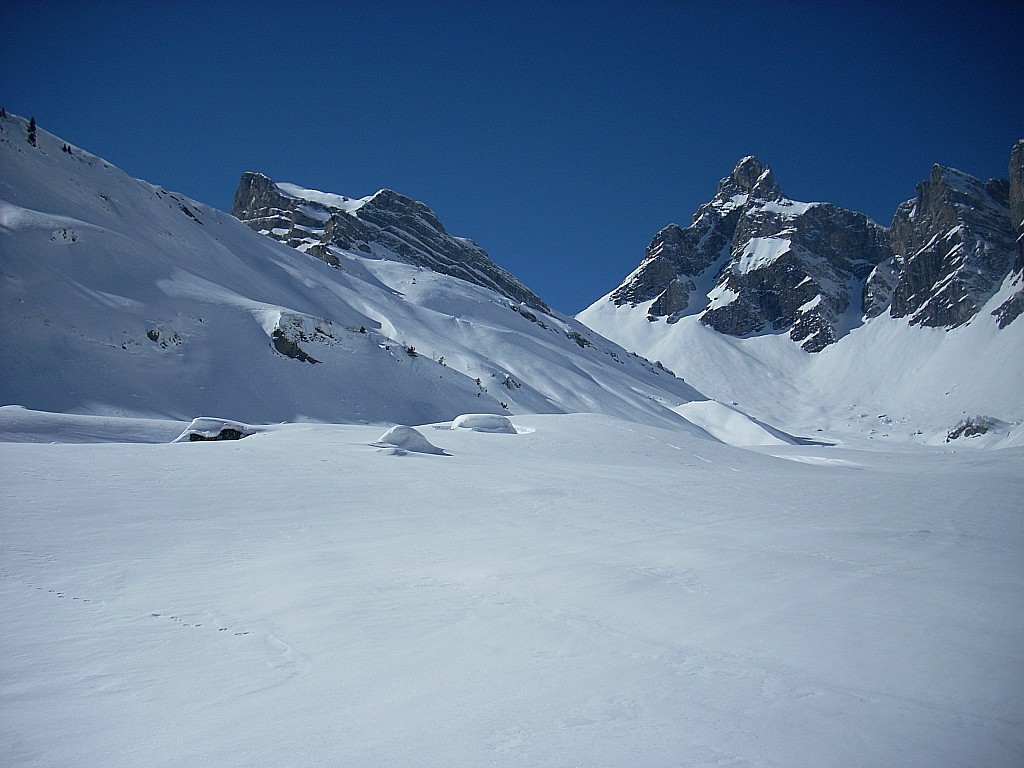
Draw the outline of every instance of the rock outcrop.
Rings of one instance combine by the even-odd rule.
[[[288,184],[278,184],[262,174],[247,172],[242,177],[234,199],[232,214],[255,230],[317,257],[334,266],[340,265],[339,255],[347,251],[373,257],[396,259],[483,286],[544,312],[550,311],[546,304],[516,278],[495,264],[484,250],[471,240],[450,235],[430,207],[390,190],[382,190],[369,197],[356,199],[304,189]]]

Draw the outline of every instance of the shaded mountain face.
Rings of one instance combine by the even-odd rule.
[[[1009,191],[1008,196],[1011,221],[1011,230],[1014,240],[1014,257],[1012,271],[1014,285],[1019,286],[1018,290],[993,312],[1000,327],[1003,328],[1024,313],[1024,140],[1020,140],[1012,151],[1009,169]]]
[[[495,264],[484,250],[471,240],[450,235],[430,207],[390,190],[382,190],[367,198],[356,199],[304,189],[290,184],[278,184],[262,174],[247,172],[242,177],[233,202],[232,215],[256,230],[338,267],[341,252],[356,251],[369,257],[400,260],[485,287],[545,312],[550,310],[543,301],[516,278]]]
[[[929,179],[918,184],[916,198],[900,205],[892,223],[893,269],[898,281],[893,291],[890,312],[893,317],[909,317],[912,324],[949,328],[961,325],[975,316],[983,303],[993,295],[1010,270],[1013,260],[1013,236],[1009,206],[1009,181],[1001,179],[984,182],[956,170],[935,165]]]
[[[844,313],[859,302],[862,282],[875,265],[889,256],[887,232],[862,214],[823,203],[803,204],[785,198],[771,170],[753,157],[746,157],[719,184],[717,195],[697,211],[689,228],[670,225],[654,237],[643,263],[610,297],[616,305],[651,303],[646,309],[649,321],[664,319],[671,323],[686,315],[699,314],[702,323],[725,334],[740,336],[754,333],[786,331],[808,351],[817,351],[835,340],[842,330]]]
[[[1014,149],[1009,180],[980,181],[956,170],[936,166],[930,179],[918,185],[918,197],[900,206],[890,231],[860,213],[826,203],[799,203],[784,197],[772,171],[752,156],[741,160],[731,174],[720,182],[716,196],[697,211],[689,228],[670,224],[654,237],[640,266],[608,298],[617,306],[643,307],[649,321],[674,323],[685,316],[698,315],[701,323],[731,337],[785,332],[806,351],[819,352],[859,323],[888,311],[895,317],[910,316],[913,324],[951,328],[969,321],[1000,286],[1010,270],[1024,270],[1024,169],[1024,141]],[[1004,326],[1024,310],[1024,293],[999,310],[998,321]]]

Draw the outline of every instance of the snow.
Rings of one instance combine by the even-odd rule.
[[[1024,621],[1019,610],[1024,573],[1020,519],[1024,449],[983,452],[904,446],[885,451],[805,445],[737,449],[686,432],[593,415],[517,416],[529,432],[501,441],[463,429],[428,432],[449,458],[395,462],[368,448],[381,429],[357,425],[282,425],[238,442],[145,444],[0,443],[4,505],[0,576],[4,629],[0,636],[0,762],[9,765],[248,765],[747,766],[1013,765],[1024,759]],[[62,441],[64,423],[24,411],[44,439]]]
[[[23,119],[0,120],[0,354],[0,712],[0,765],[191,766],[195,765],[738,766],[1018,765],[1024,762],[1024,527],[1023,322],[997,333],[990,311],[1017,289],[1008,281],[975,321],[946,334],[882,316],[814,356],[777,334],[731,340],[684,316],[675,324],[646,322],[645,309],[596,304],[584,317],[629,347],[668,364],[718,400],[557,313],[529,318],[488,290],[405,264],[338,252],[341,270],[260,236],[225,214],[139,181],[39,130],[39,148],[26,148]],[[943,442],[964,411],[996,426],[988,435]],[[176,439],[196,429],[212,437],[227,425],[251,438],[212,442]],[[296,359],[281,334],[319,363]],[[516,438],[480,434],[499,427]]]
[[[804,215],[809,209],[821,204],[816,202],[807,203],[799,202],[787,199],[767,202],[758,205],[758,209],[768,212],[793,217]]]
[[[726,444],[741,447],[763,445],[784,445],[796,442],[793,438],[758,422],[740,411],[713,400],[695,401],[677,406],[674,410],[692,423],[697,425],[716,438]]]
[[[816,294],[813,298],[807,301],[796,310],[796,314],[803,314],[820,305],[823,300],[822,294]]]
[[[384,447],[389,446],[399,449],[403,452],[408,452],[430,454],[444,454],[443,450],[434,445],[415,428],[403,425],[396,425],[388,430],[372,444]]]
[[[452,423],[451,429],[467,429],[482,432],[516,434],[517,430],[508,418],[500,415],[486,414],[464,414],[457,417]]]
[[[291,197],[318,203],[326,207],[345,211],[351,213],[363,206],[372,196],[355,199],[340,195],[304,188],[294,184],[282,182],[275,182],[275,186],[283,193]]]
[[[236,434],[240,437],[247,437],[257,433],[259,429],[250,426],[239,422],[211,417],[198,417],[189,424],[175,442],[189,442],[194,440],[194,435],[210,440],[218,438],[226,430]]]
[[[707,308],[711,310],[718,309],[734,302],[740,296],[725,283],[720,283],[707,294],[709,301]]]
[[[786,433],[842,442],[872,440],[939,444],[964,416],[981,414],[1010,424],[998,445],[1014,444],[1011,433],[1024,423],[1024,323],[1018,320],[1000,331],[991,313],[1016,291],[1011,275],[971,322],[950,331],[913,325],[884,313],[858,326],[819,353],[808,354],[780,333],[740,339],[719,334],[700,324],[697,317],[684,317],[674,324],[649,323],[640,308],[617,307],[605,297],[579,315],[588,326],[637,353],[661,361],[710,399],[735,405],[741,412]],[[961,443],[966,447],[995,447],[996,440]]]
[[[770,237],[766,238],[754,237],[748,241],[733,268],[737,274],[745,274],[755,270],[763,268],[771,264],[790,250],[791,244],[790,240]]]
[[[701,395],[684,383],[654,369],[611,342],[595,336],[593,346],[582,349],[567,334],[586,331],[570,317],[540,314],[537,324],[510,310],[508,300],[482,287],[388,258],[368,259],[338,250],[339,269],[260,235],[228,215],[137,180],[87,154],[62,153],[60,140],[41,130],[37,149],[22,141],[25,121],[12,117],[0,121],[0,255],[5,280],[0,281],[0,354],[0,405],[18,405],[54,412],[166,418],[187,422],[200,413],[253,424],[287,421],[365,422],[386,425],[445,421],[463,413],[602,412],[653,423],[684,423],[669,407]],[[281,353],[290,343],[317,364]],[[301,196],[303,189],[285,184],[284,190]],[[183,215],[183,204],[198,218]],[[508,375],[517,385],[502,386]]]

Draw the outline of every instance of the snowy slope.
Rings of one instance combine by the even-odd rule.
[[[701,396],[680,380],[595,335],[571,319],[532,311],[482,287],[395,260],[369,260],[340,251],[337,268],[256,233],[228,215],[133,178],[82,150],[62,151],[63,142],[40,129],[37,148],[25,141],[25,120],[8,116],[0,126],[0,403],[63,412],[158,416],[186,420],[206,414],[252,422],[312,420],[418,423],[452,417],[462,412],[602,412],[653,423],[682,422],[670,408]]]
[[[577,319],[627,348],[664,363],[710,397],[795,434],[818,435],[818,429],[833,440],[855,435],[923,442],[941,441],[963,416],[993,416],[1017,429],[1024,421],[1024,323],[1013,323],[1000,330],[991,313],[1020,288],[1020,275],[1010,277],[969,324],[950,330],[911,326],[907,318],[893,318],[887,314],[872,318],[816,355],[810,355],[776,335],[731,338],[701,325],[695,317],[685,317],[673,324],[647,321],[643,307],[616,306],[606,297],[582,312]]]
[[[1024,540],[1020,523],[1024,448],[982,452],[907,446],[888,452],[801,445],[739,450],[692,435],[594,415],[512,416],[517,435],[420,425],[418,431],[445,456],[376,447],[382,426],[284,425],[237,442],[87,445],[3,443],[13,422],[17,439],[80,440],[86,430],[109,441],[119,427],[145,440],[175,433],[183,425],[49,415],[4,408],[0,415],[0,479],[4,507],[0,561],[0,763],[7,766],[632,766],[868,767],[1007,766],[1024,763]]]
[[[932,442],[942,441],[965,418],[982,417],[999,432],[971,445],[1011,444],[1024,436],[1024,323],[1014,321],[1024,304],[1024,251],[1013,252],[1014,220],[1008,200],[1020,208],[1023,141],[1014,150],[1009,167],[1011,180],[980,181],[953,169],[935,166],[931,178],[918,185],[917,197],[900,206],[889,232],[859,214],[822,203],[803,204],[785,200],[770,170],[751,157],[744,158],[685,230],[673,224],[655,236],[643,262],[622,284],[578,315],[580,321],[630,350],[665,363],[713,399],[789,432],[835,440],[853,436]],[[676,408],[712,426],[730,415],[705,404]],[[798,238],[808,262],[778,266]],[[739,441],[765,439],[734,421]],[[786,328],[811,356],[776,337]],[[820,287],[827,284],[838,290],[828,298]],[[752,272],[762,276],[752,283],[744,281]]]

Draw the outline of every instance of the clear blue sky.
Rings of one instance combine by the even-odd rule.
[[[1010,148],[1024,133],[1024,14],[1015,3],[801,2],[443,2],[231,3],[151,0],[128,3],[7,0],[0,25],[0,104],[137,176],[228,211],[241,172],[256,169],[277,180],[358,197],[389,187],[431,205],[451,233],[472,238],[555,307],[573,314],[613,288],[638,264],[652,235],[670,222],[685,224],[742,155],[755,154],[772,167],[786,195],[801,200],[826,200],[865,212],[884,225],[936,161],[982,177],[1006,176]]]

